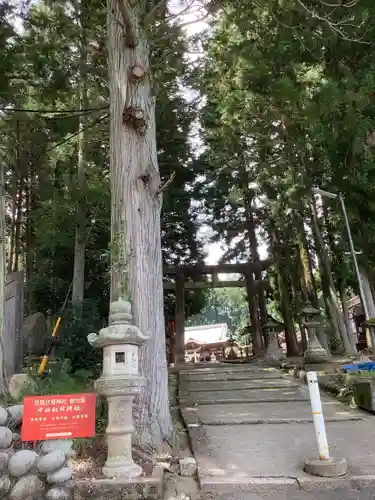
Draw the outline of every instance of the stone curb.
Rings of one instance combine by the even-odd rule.
[[[203,494],[212,493],[220,494],[233,493],[233,491],[239,491],[251,493],[274,493],[280,491],[302,491],[331,490],[347,489],[348,490],[360,490],[375,487],[375,475],[349,475],[337,478],[325,478],[305,475],[300,477],[251,477],[247,478],[241,477],[203,476],[199,476],[200,483]]]
[[[115,481],[112,479],[83,479],[72,481],[71,485],[74,500],[98,498],[106,498],[106,500],[116,500],[119,498],[129,498],[142,500],[146,498],[149,500],[162,500],[164,492],[164,469],[159,466],[154,466],[151,476],[142,476],[132,479],[122,479],[120,478]]]
[[[283,372],[293,376],[298,379],[306,383],[306,371],[302,368],[297,367],[297,365],[287,363],[283,363],[279,366]],[[344,386],[335,383],[331,381],[325,381],[318,377],[318,383],[320,388],[325,391],[335,396],[340,396]]]
[[[203,494],[212,493],[233,493],[235,491],[239,491],[253,493],[260,493],[295,490],[293,491],[300,490],[297,480],[293,478],[281,477],[253,477],[245,478],[241,477],[215,476],[200,477],[200,483]]]
[[[189,388],[188,384],[182,383],[181,392],[190,394],[189,395],[201,392],[221,392],[226,390],[228,391],[235,392],[241,390],[253,391],[269,389],[285,389],[285,384],[280,383],[274,384],[268,384],[266,382],[257,386],[232,388],[228,387],[221,388],[217,387],[213,388],[206,387],[202,388]],[[297,383],[291,382],[288,384],[288,388],[294,388],[299,386]],[[281,381],[284,381],[284,379],[280,378]]]
[[[192,399],[180,398],[180,407],[189,406],[193,406],[197,405],[202,406],[212,405],[231,404],[252,403],[269,403],[270,399],[262,399],[258,398],[252,400],[247,398],[245,402],[243,398],[236,398],[217,400],[212,399],[208,400],[197,401]],[[292,398],[276,398],[272,399],[272,403],[282,403],[282,404],[298,402],[307,402],[309,401],[307,397],[300,396],[296,396]]]

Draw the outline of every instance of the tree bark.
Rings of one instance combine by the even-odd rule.
[[[343,314],[338,305],[337,296],[337,292],[333,281],[330,263],[324,244],[324,241],[320,229],[317,211],[314,200],[311,205],[313,220],[313,227],[316,237],[319,249],[318,254],[321,260],[324,273],[328,285],[329,291],[328,290],[329,295],[327,298],[331,308],[333,317],[336,319],[339,329],[340,336],[346,353],[351,355],[355,355],[357,351],[347,331],[344,320]]]
[[[306,235],[302,223],[297,234],[298,248],[299,259],[301,268],[301,285],[304,291],[306,298],[312,305],[314,307],[318,309],[319,307],[319,303],[317,298],[310,256],[309,255],[309,251],[307,247]]]
[[[253,198],[252,194],[248,187],[249,181],[249,175],[244,168],[242,174],[246,181],[243,187],[245,203],[246,225],[250,247],[251,259],[254,261],[259,261],[258,243],[256,235],[256,226],[252,204]],[[249,302],[250,315],[254,314],[251,311],[254,306],[255,301],[255,308],[259,310],[259,321],[256,322],[257,328],[260,328],[260,333],[263,337],[264,345],[266,348],[268,345],[268,338],[266,330],[264,327],[267,322],[267,311],[264,290],[261,286],[256,293],[252,292],[253,296]],[[262,275],[261,271],[256,271],[254,274],[256,280],[262,280]],[[262,339],[259,343],[262,344]],[[248,289],[248,295],[249,293],[249,287]]]
[[[5,371],[4,356],[5,356],[3,340],[4,339],[5,323],[5,294],[6,272],[6,263],[5,240],[5,190],[4,167],[3,161],[0,165],[0,393],[4,393],[7,385],[7,375]]]
[[[287,284],[287,277],[284,271],[283,259],[278,245],[278,241],[281,241],[277,229],[273,227],[273,232],[271,237],[272,245],[272,252],[275,262],[275,266],[277,274],[278,285],[281,299],[281,311],[284,321],[285,333],[287,348],[287,356],[298,356],[300,353],[295,329],[291,312],[290,296]]]
[[[72,304],[75,316],[81,318],[83,309],[84,295],[84,289],[86,237],[86,223],[85,210],[83,196],[85,182],[86,154],[85,113],[79,117],[79,124],[77,164],[77,197],[76,220],[73,273],[72,296]],[[79,14],[81,35],[80,46],[79,79],[80,109],[88,109],[87,83],[87,39],[86,35],[87,15],[86,5],[84,0],[80,4],[80,10]]]
[[[11,216],[10,239],[10,246],[7,265],[7,273],[9,274],[13,271],[13,266],[15,250],[15,243],[16,225],[17,203],[18,186],[17,171],[16,169],[13,169],[12,174],[12,203]]]
[[[140,24],[139,3],[108,0],[108,51],[110,106],[110,161],[111,183],[111,301],[121,297],[132,301],[133,322],[144,332],[149,332],[151,337],[141,351],[140,372],[146,379],[146,387],[140,396],[138,410],[136,414],[136,435],[139,445],[148,449],[157,449],[162,446],[163,441],[171,439],[172,427],[168,397],[168,380],[165,345],[165,332],[160,219],[162,200],[156,145],[155,116],[155,97],[153,96],[149,63],[149,47]],[[135,65],[145,71],[140,78],[132,73]],[[128,27],[124,36],[124,24]]]
[[[16,218],[15,222],[14,245],[14,251],[12,271],[19,271],[19,266],[21,255],[21,238],[22,216],[23,194],[24,188],[24,184],[25,180],[23,176],[21,176],[18,186],[18,192],[16,206]]]
[[[375,304],[374,299],[371,288],[370,282],[367,271],[363,266],[360,266],[360,273],[365,297],[364,298],[366,301],[367,307],[369,314],[370,318],[375,318]]]

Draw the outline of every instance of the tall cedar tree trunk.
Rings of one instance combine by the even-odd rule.
[[[324,276],[327,281],[329,297],[327,297],[332,311],[332,316],[336,319],[338,326],[341,339],[344,349],[347,354],[354,355],[356,354],[356,349],[347,331],[344,320],[343,314],[338,305],[337,294],[332,275],[331,266],[329,260],[328,254],[325,248],[324,241],[321,233],[315,201],[314,199],[311,204],[313,219],[313,226],[318,245],[317,252],[320,258],[324,272]]]
[[[22,205],[24,186],[25,181],[24,176],[21,176],[18,186],[18,190],[16,208],[15,234],[14,235],[14,249],[13,264],[12,271],[19,271],[19,266],[21,255],[21,237],[22,215]]]
[[[301,312],[304,306],[308,301],[308,297],[306,285],[304,279],[304,272],[300,249],[299,245],[297,243],[296,248],[296,256],[297,258],[295,271],[294,276],[294,295],[296,302],[296,306],[295,317],[300,329],[301,336],[302,352],[305,352],[307,348],[307,334],[305,329],[303,323],[301,316]]]
[[[285,272],[285,267],[283,263],[283,257],[277,241],[281,241],[277,230],[275,227],[271,227],[272,234],[271,239],[272,254],[275,262],[275,266],[280,294],[281,300],[281,312],[283,317],[285,330],[285,335],[287,347],[287,356],[297,356],[300,354],[295,329],[291,312],[290,294],[288,288],[288,278]]]
[[[26,256],[26,269],[27,297],[26,304],[27,314],[34,312],[34,303],[33,278],[35,266],[35,238],[33,218],[36,207],[36,197],[35,193],[37,185],[37,179],[35,173],[35,166],[32,159],[30,163],[27,182],[25,187],[26,201],[26,241],[25,248],[27,249]]]
[[[172,433],[172,425],[168,397],[168,378],[166,357],[163,286],[162,277],[161,228],[160,221],[162,198],[160,187],[160,177],[157,159],[155,122],[155,98],[152,93],[152,84],[149,60],[149,47],[141,26],[139,3],[133,0],[108,0],[108,50],[110,106],[111,230],[111,301],[121,297],[132,300],[133,322],[144,332],[150,333],[150,338],[141,351],[140,372],[146,379],[146,387],[140,396],[136,413],[136,437],[140,446],[149,449],[160,449],[164,440],[170,440]],[[124,24],[127,28],[124,34]]]
[[[17,205],[18,183],[18,179],[17,170],[13,168],[12,175],[12,201],[11,216],[10,239],[10,248],[8,257],[7,268],[7,274],[11,273],[13,269],[14,256],[15,252],[15,245],[16,223]]]
[[[301,267],[302,274],[301,275],[301,281],[306,294],[306,299],[310,302],[312,306],[318,309],[319,307],[319,302],[317,297],[316,288],[311,259],[308,246],[304,227],[302,221],[299,228],[297,233],[298,249]]]
[[[243,197],[246,221],[246,226],[250,248],[251,257],[252,261],[259,261],[258,243],[256,235],[256,222],[254,216],[254,210],[253,206],[254,192],[249,188],[250,178],[249,173],[243,164],[240,168],[241,188],[243,193]],[[256,290],[251,289],[252,281],[252,275],[246,277],[247,287],[247,292],[250,316],[252,324],[256,326],[256,331],[254,331],[253,336],[263,336],[264,344],[265,348],[268,344],[268,337],[264,327],[267,322],[267,311],[264,290],[261,286]],[[256,270],[254,274],[256,280],[262,280],[262,271]],[[262,339],[255,339],[259,346],[263,344]],[[254,310],[256,312],[257,322],[253,323]]]
[[[360,266],[360,273],[366,302],[370,318],[375,318],[375,306],[374,299],[371,288],[370,279],[368,275],[367,271],[364,266]]]
[[[85,123],[85,113],[79,117],[78,151],[77,158],[77,197],[76,220],[75,236],[74,259],[73,274],[72,297],[72,305],[76,316],[81,318],[84,299],[85,254],[86,226],[86,221],[83,195],[85,183],[85,175],[86,161],[85,154],[86,144]],[[84,0],[80,2],[80,11],[79,15],[80,23],[80,48],[79,77],[80,109],[88,109],[87,82],[87,43],[86,39],[87,9]]]
[[[21,172],[21,154],[20,131],[20,123],[17,119],[16,128],[16,135],[17,139],[16,148],[16,168],[13,169],[12,178],[12,201],[11,240],[10,252],[9,255],[7,268],[7,272],[10,273],[18,270],[21,250],[21,228],[22,206],[22,197],[24,185],[24,178]]]
[[[256,225],[252,205],[252,197],[250,192],[247,196],[247,201],[245,209],[246,217],[246,224],[250,247],[251,257],[253,261],[259,261],[258,244],[256,236]],[[257,291],[248,289],[248,293],[252,294],[256,309],[259,309],[260,329],[259,335],[263,334],[264,346],[267,347],[268,341],[267,333],[264,328],[264,326],[267,322],[267,312],[264,294],[264,289],[260,286]],[[262,280],[262,273],[258,269],[255,273],[255,280]],[[260,345],[263,343],[260,339]]]
[[[311,258],[309,251],[304,227],[302,221],[299,223],[299,229],[297,233],[297,252],[300,269],[300,276],[302,293],[305,302],[309,302],[313,307],[319,310],[319,302],[317,296],[314,276],[313,274]],[[329,351],[328,341],[322,324],[317,330],[317,335],[319,340],[324,348]],[[305,339],[302,337],[303,348],[307,343],[307,333],[302,325],[301,333],[303,331]]]
[[[5,293],[6,271],[5,233],[5,218],[6,214],[5,201],[5,190],[4,167],[3,161],[0,166],[0,393],[4,393],[7,382],[7,376],[5,372],[4,356],[5,356],[3,340],[4,336],[5,322],[4,318],[5,314]]]

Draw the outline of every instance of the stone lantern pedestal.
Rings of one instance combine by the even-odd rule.
[[[316,330],[320,327],[320,321],[317,319],[320,314],[319,310],[315,309],[309,304],[305,306],[302,312],[305,316],[305,321],[304,325],[307,331],[308,339],[308,344],[307,349],[304,354],[305,362],[312,364],[317,363],[322,363],[326,362],[330,359],[330,355],[322,346],[316,334]]]
[[[273,363],[277,363],[281,361],[284,357],[282,350],[279,346],[278,341],[278,333],[283,330],[283,326],[277,323],[273,322],[269,322],[264,325],[267,334],[268,340],[268,345],[266,349],[265,356],[266,360]]]
[[[145,379],[140,376],[138,371],[139,347],[147,341],[148,337],[141,333],[139,329],[131,324],[131,307],[129,302],[120,299],[110,304],[109,326],[100,330],[99,335],[93,333],[88,336],[89,343],[94,347],[103,349],[103,369],[101,377],[95,383],[95,388],[98,393],[106,397],[108,404],[108,426],[106,430],[108,446],[108,456],[102,472],[108,478],[130,478],[139,476],[142,472],[141,467],[134,463],[132,456],[132,435],[134,431],[132,413],[134,397],[139,394],[145,384]]]

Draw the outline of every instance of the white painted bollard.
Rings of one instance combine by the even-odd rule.
[[[311,371],[307,373],[307,378],[309,393],[314,424],[318,448],[319,456],[319,460],[329,460],[329,451],[326,432],[324,419],[317,376],[317,373]]]
[[[304,469],[307,473],[318,476],[325,477],[337,477],[345,475],[348,470],[347,462],[346,458],[330,458],[324,419],[317,376],[316,372],[311,371],[306,373],[315,430],[319,453],[319,458],[306,459]]]

